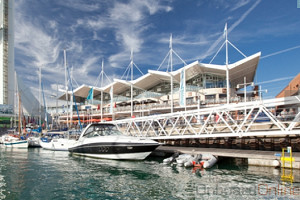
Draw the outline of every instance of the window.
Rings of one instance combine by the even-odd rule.
[[[94,124],[96,125],[91,125],[88,129],[84,135],[84,137],[91,138],[91,137],[108,136],[115,136],[122,135],[122,134],[117,128],[117,127],[112,124]]]

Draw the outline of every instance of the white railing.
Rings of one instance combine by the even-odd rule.
[[[294,97],[281,98],[243,103],[234,103],[196,110],[157,115],[113,121],[118,127],[118,128],[126,134],[134,136],[149,137],[156,139],[170,139],[193,138],[224,137],[266,136],[269,135],[283,135],[300,134],[300,101],[299,96],[292,96]]]

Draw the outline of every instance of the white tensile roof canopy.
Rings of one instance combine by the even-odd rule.
[[[132,83],[134,88],[142,89],[143,90],[147,90],[163,82],[170,82],[171,74],[173,77],[174,83],[179,83],[180,79],[181,71],[185,68],[185,75],[186,81],[200,74],[206,73],[219,75],[226,76],[226,65],[221,65],[198,63],[200,62],[196,61],[184,67],[172,72],[154,71],[156,70],[148,70],[148,73],[142,76],[135,80],[131,81],[127,81],[118,79],[114,79],[112,83],[104,87],[100,88],[91,86],[83,85],[74,90],[74,95],[78,103],[81,98],[87,98],[90,89],[93,87],[94,92],[94,96],[99,95],[102,91],[109,94],[112,86],[113,88],[113,94],[116,95],[123,93],[130,88]],[[236,62],[228,65],[229,73],[229,78],[232,88],[236,88],[238,84],[242,84],[244,81],[244,77],[246,77],[247,82],[253,82],[261,53],[262,52],[257,53]],[[64,94],[58,98],[61,100],[66,100],[66,95]],[[71,91],[68,92],[69,96],[68,99],[70,100]]]

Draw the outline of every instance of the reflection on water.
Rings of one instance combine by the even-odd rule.
[[[294,170],[294,178],[295,182],[292,184],[288,183],[284,184],[280,181],[282,171],[273,168],[242,166],[233,164],[227,161],[222,161],[212,169],[208,170],[204,170],[197,168],[185,168],[167,165],[162,165],[162,159],[154,158],[149,158],[144,161],[120,161],[95,159],[71,156],[68,152],[57,152],[40,149],[29,149],[25,151],[18,151],[1,149],[0,178],[0,199],[218,199],[222,198],[243,199],[279,198],[288,199],[296,199],[300,196],[299,183],[299,171]]]

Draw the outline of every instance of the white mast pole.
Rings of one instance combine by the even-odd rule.
[[[15,131],[16,123],[17,108],[17,106],[16,108],[17,102],[17,79],[16,70],[14,73],[14,81],[15,85],[14,92],[14,122],[13,127]]]
[[[229,89],[230,91],[229,80],[229,76],[228,61],[228,44],[227,29],[227,24],[226,22],[224,30],[225,32],[226,42],[225,40],[226,46],[226,77],[227,93],[227,104],[231,103],[230,102],[230,93]]]
[[[173,97],[173,77],[172,73],[173,71],[173,67],[172,52],[173,54],[172,45],[172,35],[171,33],[170,40],[170,47],[169,45],[170,49],[170,60],[171,74],[170,72],[171,76],[171,113],[173,113],[174,100]]]
[[[132,85],[133,77],[133,49],[131,49],[131,60],[130,64],[131,70],[131,118],[133,115],[133,83]]]
[[[101,122],[103,118],[103,89],[102,91],[103,84],[103,80],[104,76],[103,78],[104,68],[104,61],[102,58],[102,62],[101,75],[102,76],[101,79],[102,77],[101,84],[101,108],[100,106],[101,112]]]
[[[71,102],[70,104],[71,108],[70,119],[71,128],[72,128],[73,122],[73,103],[74,105],[73,98],[73,89],[72,91],[71,100],[70,98]],[[73,67],[71,68],[70,81],[71,85],[73,85],[72,81],[73,77]]]
[[[41,126],[42,125],[41,122],[41,105],[42,107],[41,100],[41,72],[42,70],[40,65],[39,70],[39,125]]]
[[[69,128],[69,121],[68,119],[69,115],[68,108],[69,110],[68,103],[68,86],[67,71],[67,66],[66,55],[66,51],[64,48],[64,59],[65,75],[65,87],[66,93],[67,109],[67,128]]]

